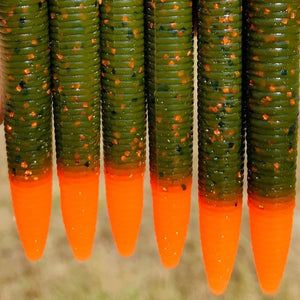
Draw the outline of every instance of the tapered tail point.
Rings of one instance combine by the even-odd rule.
[[[142,217],[143,205],[144,172],[140,172],[136,173],[128,171],[128,173],[133,175],[116,175],[111,172],[105,172],[106,194],[106,199],[110,222],[113,235],[116,246],[120,255],[126,257],[133,255],[138,237]]]
[[[61,207],[63,219],[67,236],[75,258],[80,261],[85,261],[91,257],[96,228],[98,207],[99,187],[99,174],[95,173],[87,174],[81,174],[77,172],[67,174],[62,172],[58,171],[61,197]]]
[[[34,181],[29,181],[19,180],[15,178],[10,178],[10,185],[12,200],[16,222],[20,238],[26,255],[29,260],[34,261],[39,260],[43,255],[48,233],[51,213],[52,193],[52,174],[42,179]]]
[[[156,238],[162,265],[167,268],[175,268],[178,264],[180,260],[185,242],[190,218],[191,192],[191,182],[177,186],[167,187],[162,186],[152,181],[151,184],[152,188],[153,206],[153,213]]]
[[[257,274],[261,288],[265,294],[274,294],[278,291],[285,267],[289,249],[292,229],[295,201],[290,201],[281,205],[276,204],[265,206],[256,206],[250,198],[248,201],[249,210],[250,228],[253,253]]]
[[[211,205],[200,199],[199,204],[200,232],[203,256],[206,273],[209,286],[212,293],[219,295],[224,293],[228,285],[234,265],[236,255],[238,247],[242,210],[242,206],[241,201],[237,201],[231,205],[217,206]]]

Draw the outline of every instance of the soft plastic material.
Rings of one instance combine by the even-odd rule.
[[[58,170],[58,174],[60,187],[61,203],[61,207],[63,219],[67,236],[75,258],[80,261],[88,260],[91,256],[93,247],[96,228],[98,207],[99,189],[99,174],[95,173],[80,173],[76,172],[67,174]]]
[[[274,199],[274,206],[270,205],[264,206],[262,205],[258,206],[252,203],[251,198],[248,202],[249,210],[250,228],[253,252],[256,269],[261,288],[265,294],[275,294],[278,290],[283,274],[285,267],[289,249],[293,221],[294,201],[290,201],[281,205],[276,204],[276,199]]]
[[[39,260],[43,255],[44,250],[48,234],[51,213],[52,193],[52,175],[43,179],[35,181],[27,181],[14,178],[10,178],[10,185],[12,200],[16,222],[20,238],[26,255],[29,260],[34,261]]]
[[[208,282],[210,289],[214,294],[219,295],[224,293],[228,285],[234,265],[236,255],[238,247],[240,232],[242,209],[241,201],[231,202],[230,200],[231,205],[224,203],[224,206],[220,205],[217,206],[206,203],[205,201],[199,200],[200,233],[204,263]]]
[[[133,255],[138,237],[141,222],[143,207],[143,197],[144,177],[144,173],[140,172],[134,174],[129,169],[128,174],[133,174],[135,175],[118,175],[106,172],[105,174],[106,192],[106,198],[109,217],[112,231],[116,246],[120,255],[127,257]]]
[[[175,268],[178,264],[180,260],[185,242],[190,218],[191,192],[191,180],[188,184],[176,186],[166,187],[156,184],[158,183],[151,182],[153,202],[153,213],[156,238],[162,265],[167,268]]]

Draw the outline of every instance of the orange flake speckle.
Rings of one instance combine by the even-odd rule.
[[[210,72],[211,70],[211,68],[209,64],[207,64],[204,66],[204,70],[207,72]]]
[[[269,118],[269,117],[267,114],[263,114],[262,118],[264,119],[262,120],[268,120]]]
[[[59,60],[63,59],[63,55],[58,53],[56,55]]]
[[[175,121],[179,123],[182,123],[183,121],[182,117],[180,115],[176,115],[174,118]]]
[[[210,110],[215,113],[219,112],[218,111],[218,108],[214,106],[209,106],[209,110]]]
[[[215,129],[214,132],[215,135],[218,136],[219,136],[221,132],[220,131],[219,129]]]
[[[228,36],[224,36],[221,43],[224,45],[232,44],[231,43],[231,41]]]
[[[121,136],[122,135],[118,132],[114,132],[113,135],[115,138],[120,138]]]
[[[27,168],[28,166],[29,165],[25,162],[21,162],[21,167],[23,168]]]
[[[182,70],[178,72],[178,77],[183,77],[184,75],[184,71]]]

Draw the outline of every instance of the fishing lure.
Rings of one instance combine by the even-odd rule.
[[[46,1],[32,0],[13,1],[1,0],[0,7],[0,44],[2,81],[1,79],[2,91],[1,98],[5,100],[4,115],[4,121],[8,163],[8,169],[13,206],[18,230],[26,255],[31,260],[39,260],[43,254],[48,232],[51,211],[52,189],[52,113],[50,92],[50,68],[48,22],[48,9]]]
[[[133,254],[138,236],[141,221],[143,205],[143,190],[145,166],[145,137],[146,129],[144,81],[144,8],[142,0],[129,1],[125,0],[116,0],[112,1],[104,0],[101,7],[101,64],[102,86],[102,111],[105,177],[106,185],[106,198],[111,227],[117,249],[122,256],[129,256]]]
[[[238,246],[241,220],[244,150],[244,142],[242,116],[242,0],[223,1],[199,0],[198,38],[198,88],[199,164],[199,212],[201,241],[204,263],[208,281],[211,291],[216,294],[221,294],[226,290],[232,271]]]
[[[91,254],[95,235],[97,216],[99,189],[100,159],[100,59],[99,6],[97,1],[91,0],[82,1],[60,0],[49,0],[50,20],[51,54],[54,114],[57,168],[61,194],[61,209],[67,235],[75,258],[79,260],[87,260]]]
[[[298,112],[299,92],[299,1],[267,1],[251,0],[247,6],[247,54],[248,114],[247,118],[248,188],[248,198],[250,226],[253,252],[257,273],[262,290],[268,294],[274,294],[278,289],[285,267],[290,241],[295,201],[295,184],[297,149]]]
[[[192,138],[193,116],[193,48],[192,15],[192,2],[186,1],[167,1],[147,0],[145,9],[146,15],[146,86],[148,106],[150,154],[150,169],[153,204],[154,223],[158,247],[162,263],[167,268],[174,268],[179,262],[185,241],[189,221],[190,209],[192,174]]]

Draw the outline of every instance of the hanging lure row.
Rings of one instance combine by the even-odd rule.
[[[174,1],[165,1],[149,0],[145,2],[146,24],[146,48],[147,84],[146,88],[147,92],[149,126],[150,170],[153,203],[153,212],[156,237],[162,264],[168,268],[175,267],[178,263],[183,249],[189,221],[192,177],[192,138],[193,116],[193,60],[192,6],[192,2],[180,0]]]
[[[244,142],[242,124],[242,45],[241,41],[242,33],[242,7],[241,0],[220,1],[206,0],[200,0],[199,5],[198,46],[198,101],[199,151],[199,214],[202,252],[209,285],[213,293],[220,294],[224,292],[228,284],[234,264],[238,245],[241,219],[244,152]]]
[[[100,61],[99,6],[97,1],[93,0],[78,1],[66,0],[49,0],[50,20],[51,52],[53,95],[57,165],[58,176],[60,187],[62,215],[66,231],[74,256],[79,260],[85,260],[90,257],[94,240],[96,226],[99,190],[100,158]]]
[[[143,205],[143,191],[146,153],[145,142],[146,127],[144,81],[144,9],[142,0],[131,1],[127,0],[103,0],[101,8],[101,65],[102,87],[102,110],[105,176],[106,186],[106,199],[112,232],[119,253],[124,256],[129,256],[133,254],[139,231],[141,221]]]
[[[293,0],[267,1],[253,0],[247,4],[247,56],[248,102],[247,147],[248,151],[248,201],[252,244],[257,273],[263,291],[271,294],[277,291],[282,277],[287,257],[290,241],[295,200],[295,189],[297,150],[298,111],[299,89],[299,0]]]
[[[4,120],[10,184],[13,204],[17,227],[27,257],[31,260],[37,260],[42,256],[47,237],[51,211],[52,191],[52,116],[50,89],[50,68],[48,22],[48,10],[46,1],[32,0],[13,1],[1,0],[0,5],[0,32],[2,87],[2,97],[5,103],[5,113]]]
[[[5,104],[5,129],[10,183],[17,226],[26,254],[30,260],[39,259],[43,253],[50,221],[52,186],[52,121],[48,22],[50,21],[52,76],[57,164],[61,195],[61,208],[67,234],[75,257],[80,260],[89,259],[92,250],[97,218],[100,154],[100,80],[102,103],[105,174],[108,212],[115,241],[121,255],[128,256],[134,252],[142,215],[145,162],[144,21],[143,0],[103,0],[99,19],[99,2],[94,0],[49,0],[49,13],[46,0],[19,0],[14,2],[2,0],[0,4],[0,59],[2,94]],[[242,0],[199,0],[198,42],[199,182],[199,209],[202,250],[209,286],[214,294],[224,293],[230,278],[237,249],[240,230],[244,149],[242,90],[242,79],[246,79],[247,115],[248,195],[251,236],[257,273],[263,291],[271,294],[277,291],[285,266],[290,240],[295,200],[299,87],[299,0],[252,0],[246,5],[245,66],[242,59]],[[162,264],[170,269],[178,264],[184,244],[189,221],[192,173],[193,80],[192,25],[192,2],[147,0],[145,5],[146,23],[146,96],[148,103],[150,158],[150,169],[156,237]]]

